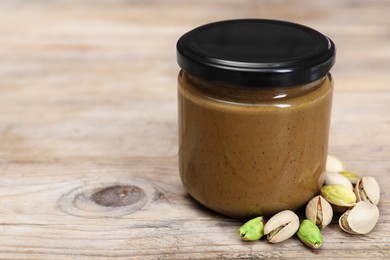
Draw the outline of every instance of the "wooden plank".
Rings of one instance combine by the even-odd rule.
[[[122,258],[167,259],[264,258],[387,258],[390,254],[390,159],[390,87],[389,0],[361,1],[327,1],[323,3],[311,1],[179,1],[33,1],[0,1],[0,239],[0,258],[17,259]],[[283,19],[307,24],[331,36],[338,46],[337,64],[332,71],[336,83],[329,151],[344,160],[349,170],[376,177],[381,185],[380,220],[371,234],[361,236],[348,235],[339,229],[335,220],[324,232],[324,247],[317,251],[306,249],[296,237],[278,245],[271,245],[263,241],[244,243],[235,234],[241,222],[224,217],[205,209],[190,198],[183,189],[178,175],[177,158],[177,125],[175,41],[186,31],[205,22],[239,17],[257,17]]]

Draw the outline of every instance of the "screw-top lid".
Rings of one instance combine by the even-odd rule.
[[[335,61],[335,45],[330,39],[317,31],[306,26],[284,21],[257,19],[244,19],[240,20],[231,20],[212,23],[201,26],[186,33],[177,41],[177,60],[180,67],[188,73],[204,80],[225,82],[237,85],[256,87],[283,87],[307,83],[324,77],[333,65]]]

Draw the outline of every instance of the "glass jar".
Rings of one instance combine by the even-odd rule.
[[[271,20],[247,19],[225,21],[204,25],[189,32],[180,38],[177,45],[178,61],[181,68],[178,78],[179,128],[179,168],[181,179],[185,188],[193,198],[205,206],[225,215],[237,218],[247,218],[260,215],[268,216],[285,209],[296,210],[317,194],[322,185],[327,155],[333,84],[329,71],[335,61],[335,46],[329,38],[310,28],[293,23]]]

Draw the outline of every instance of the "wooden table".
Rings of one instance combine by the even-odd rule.
[[[350,257],[389,258],[390,252],[390,91],[390,0],[280,1],[151,1],[34,1],[4,0],[0,5],[0,258],[31,259],[61,259],[111,257],[152,259],[249,258],[321,258]],[[377,178],[381,185],[380,219],[374,230],[366,236],[347,235],[334,224],[323,230],[324,242],[322,249],[313,251],[303,246],[296,237],[275,246],[263,241],[248,243],[240,241],[235,232],[242,222],[223,217],[201,207],[186,194],[179,179],[177,163],[177,126],[176,75],[179,69],[175,59],[175,43],[179,36],[193,27],[216,20],[244,17],[273,18],[299,22],[315,28],[329,36],[335,41],[338,49],[337,64],[332,71],[336,81],[329,151],[343,160],[348,170]]]

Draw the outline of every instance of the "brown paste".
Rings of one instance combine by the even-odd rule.
[[[270,215],[285,209],[294,210],[302,206],[318,192],[322,182],[321,175],[324,171],[327,151],[333,83],[330,74],[319,80],[303,85],[281,88],[243,88],[207,82],[191,76],[181,70],[179,74],[179,165],[182,182],[192,197],[205,206],[228,216],[239,218],[244,218],[262,215]]]

